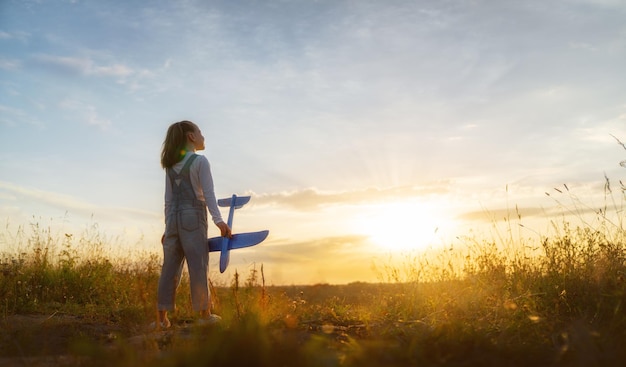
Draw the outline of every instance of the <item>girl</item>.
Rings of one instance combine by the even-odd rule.
[[[184,260],[186,259],[189,273],[192,304],[194,311],[199,312],[201,323],[217,323],[221,317],[210,313],[210,296],[207,279],[208,261],[207,234],[207,206],[213,222],[220,230],[221,236],[231,237],[231,231],[228,225],[223,221],[217,205],[209,162],[205,156],[195,154],[195,151],[205,149],[204,138],[199,128],[191,121],[181,121],[171,125],[168,129],[162,149],[161,164],[166,171],[165,202],[165,232],[162,238],[164,257],[158,288],[158,315],[161,328],[171,327],[167,312],[175,309],[175,294],[181,278]]]

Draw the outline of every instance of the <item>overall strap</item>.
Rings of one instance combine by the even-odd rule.
[[[187,172],[188,171],[190,166],[193,162],[198,156],[198,154],[195,154],[194,152],[194,154],[190,156],[185,164],[181,170],[182,171],[178,174],[183,174],[183,172]]]
[[[197,200],[195,191],[194,190],[190,178],[190,167],[193,162],[198,156],[197,154],[192,154],[188,158],[180,172],[176,173],[174,169],[170,168],[167,173],[169,177],[175,206],[184,205],[183,202],[190,202],[195,203],[192,205],[204,206],[204,202]]]
[[[183,167],[180,172],[176,173],[174,169],[172,168],[168,168],[167,170],[167,174],[169,175],[171,182],[174,182],[174,180],[178,179],[189,171],[190,166],[193,162],[198,156],[198,154],[193,153],[195,154],[191,155],[185,163]]]

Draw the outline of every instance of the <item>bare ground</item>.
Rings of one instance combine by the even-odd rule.
[[[11,315],[0,320],[0,327],[2,331],[0,338],[0,366],[53,366],[76,365],[77,359],[73,356],[72,349],[78,347],[81,341],[89,340],[104,344],[112,344],[121,334],[120,326],[113,323],[87,319],[87,318],[61,314],[43,315],[29,314],[31,315]]]
[[[0,367],[17,366],[55,367],[68,366],[88,366],[103,353],[110,355],[123,354],[125,350],[132,349],[132,353],[146,359],[157,357],[162,354],[174,343],[194,338],[198,335],[191,320],[173,320],[173,328],[166,330],[154,330],[145,325],[121,325],[114,321],[89,318],[63,314],[42,315],[30,314],[28,315],[12,315],[0,319]],[[297,329],[280,328],[274,331],[280,334],[279,339],[289,339],[297,344],[305,343],[312,334],[322,332],[322,326],[313,324]],[[336,334],[339,339],[347,329],[341,325],[331,330],[323,330],[327,334]]]

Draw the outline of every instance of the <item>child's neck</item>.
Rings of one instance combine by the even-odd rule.
[[[185,148],[185,152],[188,153],[195,153],[196,151],[195,147],[190,143],[188,143]]]

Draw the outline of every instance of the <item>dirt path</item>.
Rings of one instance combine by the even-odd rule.
[[[93,320],[87,318],[64,314],[38,315],[11,315],[0,320],[0,366],[55,366],[76,365],[78,361],[76,356],[76,349],[89,342],[104,345],[113,345],[116,339],[120,337],[122,331],[119,326],[113,323]]]
[[[192,341],[204,332],[211,333],[210,329],[196,328],[190,320],[179,320],[172,328],[165,331],[155,331],[146,326],[122,325],[106,320],[97,320],[65,314],[53,314],[51,315],[13,315],[0,319],[0,367],[17,366],[57,367],[68,366],[92,366],[94,361],[104,360],[131,350],[133,355],[149,360],[158,357],[167,350],[181,342]],[[289,345],[304,345],[314,334],[324,334],[340,344],[346,342],[346,334],[358,335],[364,325],[335,326],[314,322],[305,322],[297,327],[288,328],[281,326],[270,327],[272,335],[277,341],[287,341]]]

